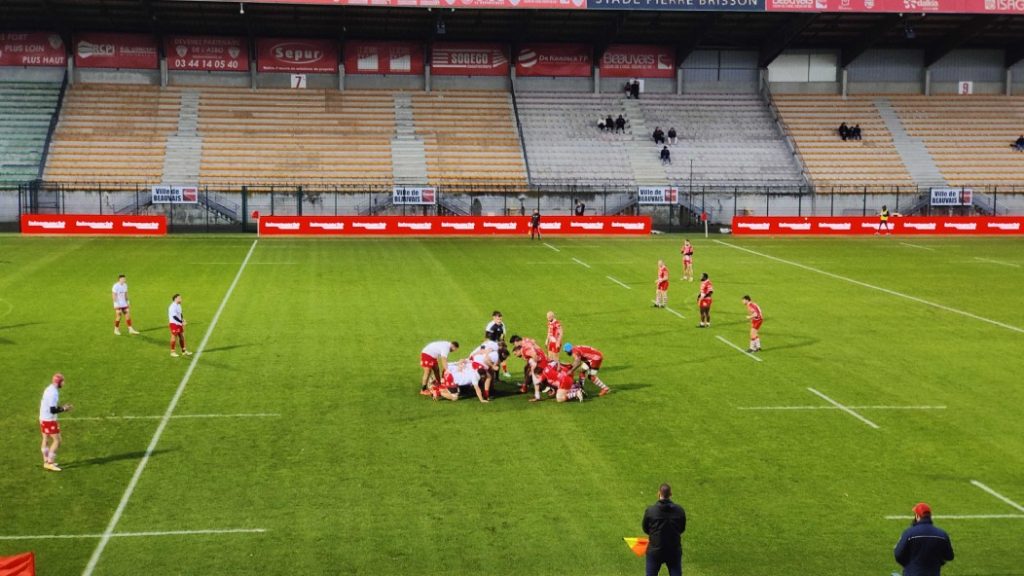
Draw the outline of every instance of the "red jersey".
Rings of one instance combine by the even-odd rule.
[[[747,308],[751,316],[751,320],[762,320],[762,313],[760,308],[755,302],[751,301],[746,303]]]
[[[559,320],[555,319],[550,321],[549,321],[547,329],[547,340],[550,342],[560,342],[562,338],[562,326]]]
[[[657,279],[659,283],[663,282],[667,282],[669,278],[669,272],[667,266],[661,265],[663,266],[659,266],[658,273],[658,279]]]
[[[547,357],[542,349],[537,344],[534,340],[524,337],[520,344],[521,348],[520,353],[522,358],[526,360],[533,359],[538,363],[536,364],[543,366],[547,364]]]
[[[700,298],[709,298],[713,290],[713,286],[710,280],[705,280],[701,282],[700,289]]]
[[[556,363],[549,363],[544,369],[543,376],[549,384],[557,386],[562,389],[571,389],[573,382],[571,374],[567,370],[561,369],[560,365]]]
[[[681,250],[682,254],[686,256],[692,256],[693,254],[693,249],[691,244],[687,242],[688,243],[685,243]]]
[[[603,354],[595,348],[580,345],[578,346],[573,346],[573,356],[581,358],[589,363],[598,362],[603,359]]]

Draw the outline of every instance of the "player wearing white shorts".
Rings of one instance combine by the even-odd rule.
[[[129,334],[136,335],[141,334],[132,327],[132,323],[126,278],[125,274],[120,274],[117,281],[112,288],[112,298],[115,315],[114,324],[114,335],[121,335],[119,327],[123,315],[127,326]]]
[[[45,389],[41,400],[39,413],[40,427],[42,438],[41,450],[43,458],[43,465],[45,469],[58,472],[62,470],[55,461],[57,452],[62,440],[57,414],[72,410],[72,404],[59,405],[59,391],[65,381],[62,373],[55,373],[50,385]],[[48,438],[51,442],[48,447]]]

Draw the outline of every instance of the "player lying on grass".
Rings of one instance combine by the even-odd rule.
[[[472,388],[480,402],[485,403],[490,402],[482,393],[479,383],[484,371],[474,368],[473,362],[468,359],[464,359],[448,365],[443,380],[440,384],[431,384],[430,393],[435,400],[442,397],[452,401],[457,401],[463,394],[463,387]]]
[[[528,383],[532,383],[534,390],[534,398],[530,401],[540,401],[543,379],[537,377],[534,371],[538,368],[544,369],[549,361],[547,356],[538,344],[532,339],[515,335],[511,337],[510,342],[513,346],[512,354],[522,359],[526,362],[524,369],[524,380],[520,388],[520,393],[526,393]]]
[[[599,396],[605,396],[610,390],[598,376],[598,372],[603,361],[603,354],[598,350],[589,346],[579,345],[575,346],[570,343],[566,343],[563,350],[572,357],[572,362],[570,368],[570,372],[574,374],[579,370],[579,376],[581,384],[587,378],[600,389]]]
[[[432,383],[441,383],[441,373],[446,369],[448,356],[450,353],[458,350],[459,346],[458,341],[435,341],[424,347],[421,352],[421,366],[423,369],[420,394],[427,395],[431,395],[428,386]]]

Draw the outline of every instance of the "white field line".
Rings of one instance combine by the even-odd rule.
[[[909,247],[921,249],[929,251],[935,251],[935,248],[904,242],[900,242],[901,245]]]
[[[673,309],[666,306],[665,309],[666,310],[673,314],[682,319],[683,319],[687,318],[682,314],[678,312]]]
[[[191,362],[156,429],[143,457],[139,462],[133,475],[108,525],[92,554],[82,576],[91,576],[97,565],[107,544],[112,536],[147,464],[171,418],[175,409],[214,330],[224,309],[255,250],[258,240],[254,240],[224,296]]]
[[[1017,268],[1021,268],[1021,265],[1013,263],[1005,262],[986,258],[978,257],[974,257],[974,259],[983,262],[1000,265],[1004,266]]]
[[[626,289],[627,289],[631,290],[632,288],[628,285],[611,276],[606,276],[608,279]]]
[[[714,242],[745,252],[826,276],[902,298],[949,312],[957,314],[1020,333],[1024,333],[1024,328],[1015,326],[936,303],[903,293],[867,283],[792,261],[783,259],[716,239]]]
[[[813,388],[808,387],[807,390],[818,396],[836,407],[860,420],[872,428],[879,429],[879,426],[856,412],[851,408],[841,404]]]
[[[236,414],[186,414],[172,415],[170,419],[205,419],[228,418],[263,418],[280,417],[282,414],[270,413],[240,413]],[[98,421],[121,420],[160,420],[163,416],[157,415],[146,415],[140,416],[127,415],[123,416],[76,417],[69,417],[62,420],[67,421]]]
[[[556,252],[560,252],[560,249],[550,244],[545,242],[544,245],[545,246]]]
[[[762,359],[753,354],[746,351],[723,337],[719,335],[716,338],[726,344],[738,351],[758,362],[762,362]]]
[[[113,533],[109,537],[149,537],[172,536],[212,535],[235,534],[266,533],[267,529],[207,529],[199,530],[158,531]],[[21,540],[73,539],[98,539],[103,538],[104,534],[53,534],[49,535],[0,536],[0,541]]]
[[[981,514],[977,515],[934,515],[933,518],[943,520],[978,520],[1001,519],[1024,519],[1024,514]],[[887,520],[911,520],[915,517],[911,515],[891,515],[884,518]]]
[[[1007,504],[1019,511],[1024,512],[1024,506],[1017,503],[1004,496],[982,483],[976,480],[971,480],[971,484],[975,486]]]
[[[592,267],[588,264],[574,257],[571,259],[578,264],[579,264],[589,269]]]
[[[786,410],[834,410],[841,409],[836,406],[830,405],[817,405],[813,406],[759,406],[737,407],[738,410],[755,411]],[[848,408],[855,410],[943,410],[947,408],[946,406],[931,406],[925,405],[913,406],[873,405],[866,405],[864,406],[849,406]]]

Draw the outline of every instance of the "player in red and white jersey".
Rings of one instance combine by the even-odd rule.
[[[484,379],[483,396],[485,399],[489,399],[491,387],[497,378],[499,368],[508,356],[507,348],[502,347],[504,343],[498,343],[487,340],[470,355],[469,360],[473,368],[479,372]]]
[[[457,362],[449,363],[446,368],[443,380],[440,384],[431,384],[430,392],[435,400],[441,397],[455,402],[461,397],[460,388],[465,386],[473,388],[479,401],[486,404],[489,400],[482,394],[479,384],[481,377],[481,371],[475,369],[472,362],[468,358]]]
[[[763,317],[761,309],[757,303],[753,302],[749,295],[744,295],[742,300],[746,307],[748,312],[747,317],[751,322],[750,337],[750,344],[748,352],[758,352],[762,349],[759,337],[759,330],[763,322]]]
[[[547,330],[546,345],[548,356],[550,360],[557,360],[561,345],[563,334],[562,324],[556,317],[553,311],[547,311]]]
[[[707,273],[703,273],[701,277],[700,290],[697,298],[700,315],[700,321],[699,328],[710,327],[711,323],[710,311],[712,303],[713,286]]]
[[[692,265],[693,247],[689,240],[686,239],[680,251],[682,255],[683,271],[683,280],[691,282],[693,281],[693,270]]]
[[[582,387],[575,385],[572,376],[570,365],[563,365],[557,362],[550,362],[542,369],[538,367],[535,371],[535,375],[539,370],[539,375],[544,381],[548,385],[556,389],[555,394],[556,401],[560,403],[575,399],[582,402],[584,398],[584,393]]]
[[[669,287],[669,271],[663,260],[658,260],[658,273],[656,283],[656,296],[654,306],[664,308],[667,304],[667,291]]]
[[[609,388],[599,377],[598,373],[603,361],[603,354],[598,350],[589,346],[579,345],[575,346],[570,343],[565,343],[564,352],[572,357],[571,372],[575,373],[579,369],[581,381],[587,378],[594,384],[600,388],[599,396],[603,396],[610,392]]]
[[[534,390],[534,398],[530,401],[539,401],[543,379],[534,372],[538,367],[544,369],[549,361],[543,349],[532,339],[515,335],[510,338],[510,342],[513,346],[512,354],[526,361],[524,369],[524,381],[520,388],[520,393],[526,393],[528,383],[532,383]]]
[[[192,356],[191,352],[187,351],[184,334],[184,329],[186,322],[183,316],[181,303],[182,299],[180,294],[175,294],[168,309],[168,316],[169,328],[171,335],[170,341],[171,357],[178,357],[179,355],[175,350],[176,343],[180,343],[181,353],[185,356]]]
[[[43,459],[43,465],[45,469],[58,472],[62,470],[55,461],[57,452],[62,440],[61,432],[58,421],[58,414],[74,409],[71,404],[59,405],[59,390],[63,387],[64,379],[62,373],[56,373],[52,378],[51,384],[45,389],[41,400],[39,413],[40,427],[42,438],[41,450]],[[49,438],[50,446],[46,445]]]
[[[434,383],[440,383],[442,371],[446,370],[448,357],[450,353],[458,350],[459,346],[458,341],[436,341],[428,344],[421,351],[421,366],[423,370],[420,395],[430,395],[429,385],[431,375]]]
[[[128,296],[128,288],[125,274],[120,274],[117,281],[112,288],[112,298],[115,315],[114,322],[114,334],[119,336],[121,333],[119,327],[123,315],[127,326],[129,334],[136,335],[141,334],[132,327],[132,321]]]

